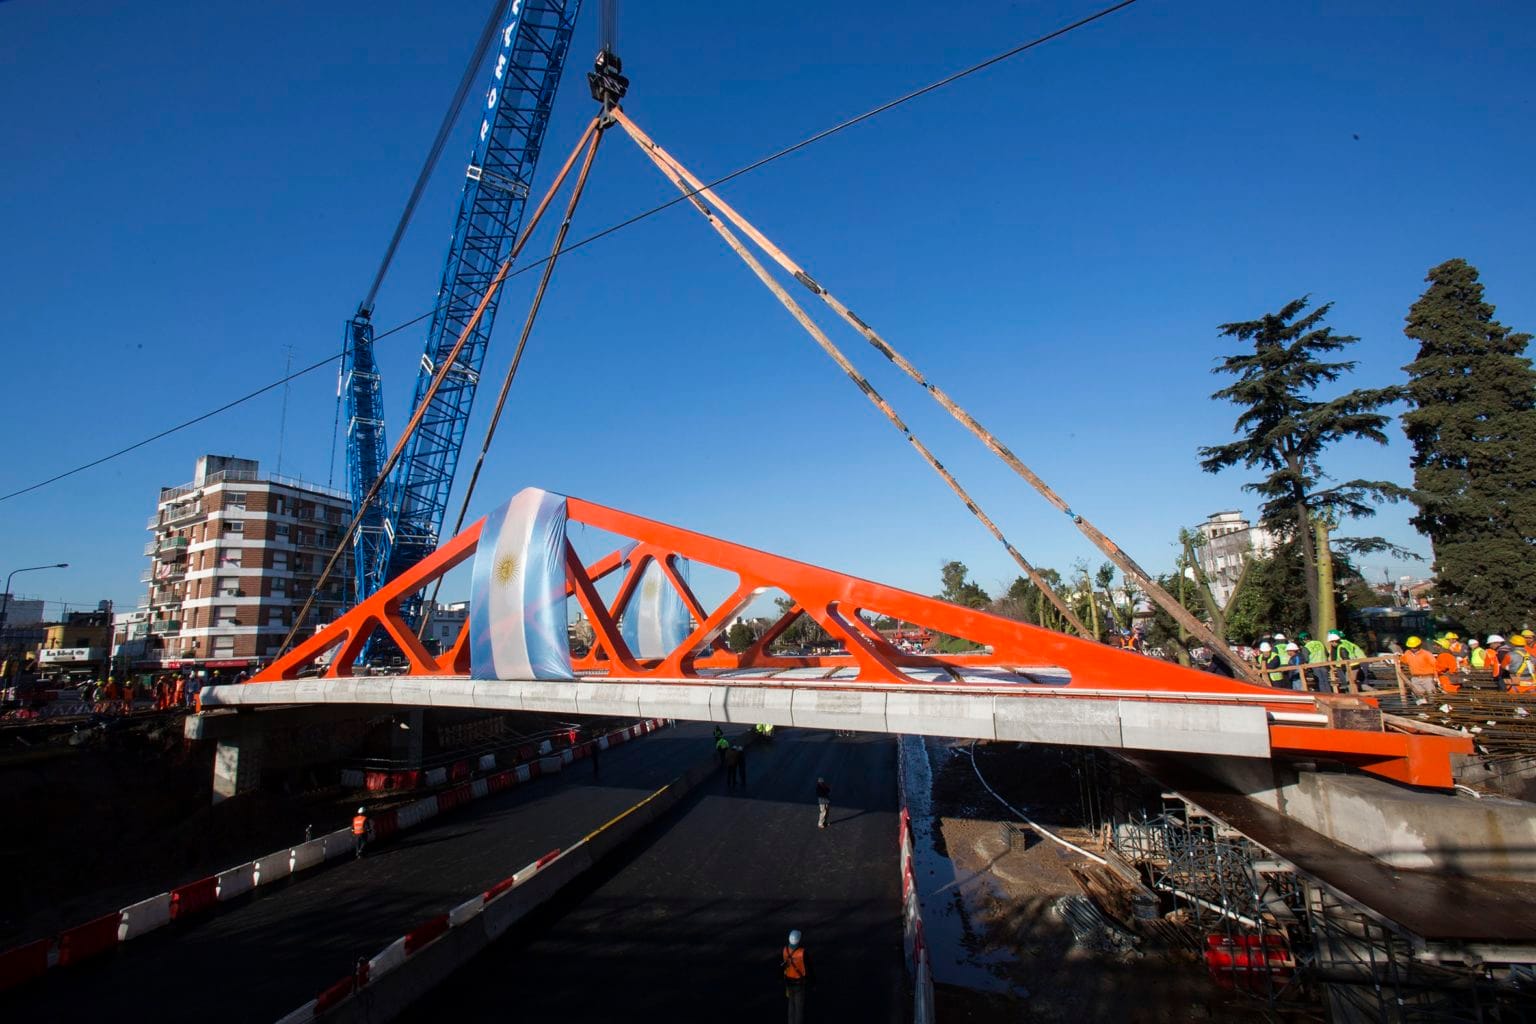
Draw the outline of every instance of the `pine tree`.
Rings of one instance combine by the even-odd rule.
[[[1419,343],[1418,357],[1406,366],[1411,407],[1402,417],[1404,430],[1413,447],[1415,527],[1431,541],[1435,562],[1435,601],[1441,612],[1478,632],[1504,631],[1528,624],[1536,597],[1536,386],[1536,372],[1524,354],[1530,335],[1514,333],[1494,319],[1495,307],[1485,301],[1477,269],[1461,259],[1451,259],[1428,271],[1429,287],[1409,310],[1404,334]]]
[[[1200,449],[1202,469],[1214,473],[1238,464],[1268,471],[1264,478],[1243,486],[1264,498],[1259,517],[1265,526],[1299,545],[1311,628],[1330,617],[1319,586],[1315,520],[1320,516],[1329,522],[1374,515],[1376,503],[1402,499],[1408,492],[1390,481],[1355,479],[1325,487],[1321,458],[1326,449],[1336,441],[1352,437],[1387,444],[1384,428],[1391,418],[1379,411],[1399,398],[1398,388],[1358,389],[1325,401],[1313,397],[1319,386],[1336,382],[1356,367],[1353,361],[1328,362],[1319,357],[1339,352],[1360,339],[1336,333],[1322,323],[1332,306],[1327,303],[1304,315],[1310,301],[1305,296],[1258,320],[1220,325],[1221,334],[1253,343],[1253,351],[1228,356],[1213,372],[1237,376],[1235,383],[1214,393],[1212,398],[1229,400],[1243,409],[1234,426],[1238,441]],[[1338,548],[1355,553],[1397,549],[1379,537],[1334,539]]]

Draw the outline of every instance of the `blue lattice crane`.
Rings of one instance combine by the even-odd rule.
[[[433,377],[463,331],[518,234],[581,0],[498,0],[410,198],[370,292],[346,326],[342,378],[347,424],[348,480],[359,525],[354,538],[355,602],[367,598],[388,580],[436,548],[498,305],[494,297],[428,407],[391,479],[367,508],[362,505],[386,460],[381,385],[373,350],[372,304],[391,258],[487,52],[494,52],[491,73],[411,407],[418,409]]]

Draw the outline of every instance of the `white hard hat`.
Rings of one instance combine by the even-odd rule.
[[[1469,646],[1480,646],[1480,642],[1475,638],[1471,638],[1467,641]]]
[[[361,806],[357,808],[356,814],[365,814],[365,808]]]
[[[1290,642],[1285,645],[1285,649],[1289,651],[1299,651],[1299,647],[1295,642]]]
[[[1261,642],[1258,649],[1262,652],[1268,652],[1272,650],[1270,643],[1266,642]]]
[[[802,937],[800,930],[791,930],[788,935],[788,945],[791,947],[799,947]]]
[[[1487,643],[1492,644],[1501,643],[1505,642],[1505,638],[1502,636],[1497,634],[1493,634],[1488,637]]]
[[[1288,638],[1282,633],[1275,633],[1273,639],[1279,641],[1283,641]]]

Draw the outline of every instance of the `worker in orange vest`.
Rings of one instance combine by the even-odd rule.
[[[354,840],[355,857],[360,858],[363,854],[364,848],[367,841],[372,836],[373,826],[367,815],[364,807],[360,806],[353,818],[351,827]]]
[[[788,1001],[788,1024],[802,1024],[805,1018],[805,992],[808,981],[808,968],[800,930],[792,930],[788,936],[788,944],[782,949],[781,964],[785,987],[785,994]]]
[[[1435,662],[1437,682],[1441,690],[1447,693],[1457,693],[1461,689],[1457,680],[1461,670],[1461,665],[1452,648],[1452,634],[1436,640]]]
[[[1423,647],[1422,637],[1410,636],[1405,643],[1406,651],[1401,657],[1401,663],[1408,675],[1408,687],[1416,696],[1431,696],[1435,693],[1437,668],[1435,656]]]

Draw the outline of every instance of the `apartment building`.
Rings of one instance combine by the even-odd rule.
[[[1219,604],[1225,606],[1234,594],[1246,560],[1271,556],[1277,546],[1277,538],[1261,526],[1254,526],[1238,511],[1224,511],[1212,514],[1197,529],[1205,540],[1197,553],[1201,568],[1210,583],[1213,594]]]
[[[151,565],[140,578],[149,585],[143,617],[126,623],[119,642],[143,639],[144,660],[172,668],[197,668],[231,672],[252,669],[277,651],[345,528],[351,504],[343,492],[272,474],[261,474],[258,461],[206,454],[197,460],[194,478],[187,484],[161,489],[155,513],[147,524],[154,537],[144,549]],[[303,632],[335,618],[342,610],[346,584],[353,572],[349,553],[336,567],[309,616]]]

